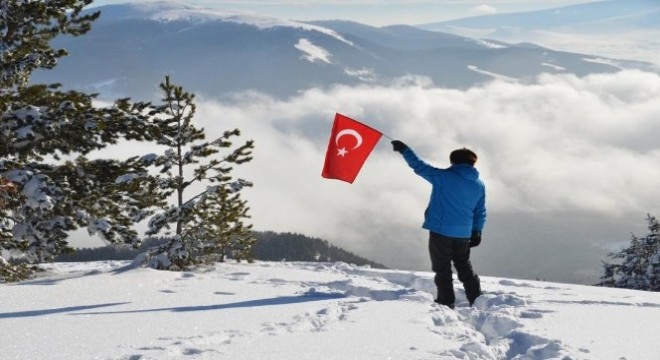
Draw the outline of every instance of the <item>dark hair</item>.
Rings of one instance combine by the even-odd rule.
[[[453,164],[465,164],[473,166],[476,162],[478,158],[476,154],[472,151],[466,148],[463,148],[452,151],[450,155],[450,162]]]

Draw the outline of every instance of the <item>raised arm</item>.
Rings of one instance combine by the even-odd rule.
[[[408,165],[413,169],[416,174],[431,182],[431,178],[437,175],[440,171],[440,169],[433,167],[417,157],[417,156],[407,145],[402,142],[398,140],[394,140],[392,143],[394,151],[400,152],[403,156]]]

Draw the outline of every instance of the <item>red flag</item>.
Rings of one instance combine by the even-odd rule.
[[[352,119],[337,113],[335,117],[333,126],[326,154],[322,177],[330,179],[336,179],[352,183],[369,155],[382,135],[380,132]]]

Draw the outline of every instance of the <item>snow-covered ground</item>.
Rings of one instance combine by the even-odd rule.
[[[467,307],[462,290],[458,291],[458,308],[453,310],[433,304],[432,273],[373,269],[344,264],[259,262],[252,264],[227,263],[191,272],[168,272],[143,268],[131,269],[128,262],[51,263],[39,278],[21,283],[0,285],[0,357],[5,360],[74,359],[314,359],[657,359],[660,353],[657,331],[660,323],[660,293],[483,277],[484,294],[472,308]]]

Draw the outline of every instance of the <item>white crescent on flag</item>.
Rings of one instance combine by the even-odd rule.
[[[382,135],[379,131],[369,127],[355,120],[340,114],[336,112],[326,154],[322,175],[324,178],[335,179],[352,183],[355,179],[362,166]]]
[[[339,140],[342,136],[347,135],[351,135],[356,138],[357,142],[357,143],[353,148],[353,150],[356,149],[361,146],[361,145],[363,141],[362,137],[356,130],[352,129],[346,129],[339,131],[335,139],[335,142],[337,146],[339,141]]]

